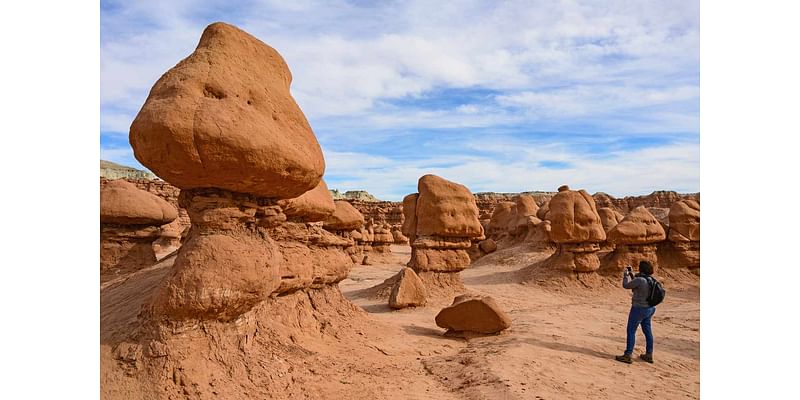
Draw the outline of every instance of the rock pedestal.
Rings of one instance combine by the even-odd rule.
[[[658,259],[663,268],[689,268],[694,269],[700,267],[700,204],[693,200],[681,200],[674,203],[670,209],[668,216],[669,226],[669,232],[667,236],[667,241],[659,243],[658,250]]]
[[[602,272],[617,276],[627,266],[637,267],[640,261],[649,261],[655,270],[658,266],[658,260],[656,255],[657,243],[666,239],[666,233],[657,219],[643,206],[638,206],[608,231],[607,236],[608,242],[614,245],[614,250],[605,256],[602,263]]]
[[[464,186],[433,175],[426,175],[420,178],[418,185],[419,193],[406,196],[403,202],[404,221],[403,232],[411,240],[412,254],[408,266],[414,270],[426,284],[440,286],[461,285],[458,273],[470,264],[468,249],[473,245],[471,239],[483,239],[483,228],[477,219],[478,210],[471,192]]]
[[[544,206],[538,210],[541,211],[547,207],[544,217],[550,221],[550,237],[558,246],[556,253],[552,256],[547,261],[553,268],[571,272],[591,272],[596,270],[601,266],[597,253],[600,249],[599,243],[603,242],[606,238],[593,198],[583,190],[572,191],[565,185],[559,188],[559,192]]]
[[[364,216],[348,202],[342,200],[334,201],[335,205],[335,211],[323,221],[323,225],[324,229],[333,233],[351,244],[345,246],[345,251],[351,259],[353,263],[362,263],[364,255],[365,244],[369,239],[369,234],[364,228]]]

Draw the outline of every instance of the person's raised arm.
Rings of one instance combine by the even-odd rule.
[[[624,272],[622,286],[626,289],[633,289],[639,286],[639,282],[634,279],[630,279],[631,277],[628,271],[627,270]]]

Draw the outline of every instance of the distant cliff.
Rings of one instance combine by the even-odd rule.
[[[381,201],[366,191],[360,190],[353,190],[342,193],[338,189],[334,189],[330,191],[335,201],[336,200],[355,200],[367,202],[377,202]]]
[[[111,179],[131,178],[134,179],[146,179],[153,180],[157,179],[155,175],[147,171],[144,171],[114,163],[109,161],[100,160],[100,177]]]

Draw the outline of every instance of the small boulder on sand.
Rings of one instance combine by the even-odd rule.
[[[389,306],[394,309],[400,309],[408,307],[424,306],[426,303],[427,291],[423,282],[411,268],[406,267],[398,273],[398,278],[393,285],[389,299]]]
[[[510,327],[512,322],[509,316],[503,311],[499,307],[492,297],[486,296],[462,295],[455,298],[452,305],[441,310],[435,319],[437,326],[448,329],[448,333],[457,332],[473,332],[487,334],[496,333]]]
[[[478,244],[479,248],[484,252],[488,254],[492,253],[497,250],[497,246],[496,242],[492,239],[485,239],[487,240],[480,241]]]

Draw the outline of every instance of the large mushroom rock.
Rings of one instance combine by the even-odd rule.
[[[625,267],[638,265],[639,261],[649,261],[654,267],[658,266],[656,252],[657,248],[655,244],[666,239],[666,233],[657,219],[643,206],[637,206],[616,225],[607,232],[607,241],[615,245],[614,251],[605,256],[602,262],[601,271],[613,274],[621,272]]]
[[[346,247],[346,251],[353,261],[359,263],[362,261],[364,247],[364,243],[370,241],[369,232],[364,230],[364,216],[354,207],[349,202],[342,200],[338,200],[334,202],[336,211],[323,222],[323,228],[346,240],[352,241],[353,245]]]
[[[206,28],[195,51],[167,72],[156,82],[131,127],[130,139],[136,158],[153,172],[181,189],[178,203],[187,211],[192,224],[190,234],[179,251],[172,271],[154,297],[150,309],[156,319],[197,319],[226,321],[234,319],[275,292],[280,286],[284,260],[280,247],[269,235],[269,230],[288,221],[278,201],[296,198],[319,186],[325,166],[321,149],[305,117],[290,94],[291,75],[285,62],[276,51],[251,35],[225,23],[214,23]],[[320,216],[295,210],[304,199],[284,204],[290,212],[310,221]]]
[[[466,187],[433,175],[424,175],[418,182],[419,193],[407,196],[404,200],[403,205],[405,220],[402,231],[410,238],[412,249],[411,259],[408,264],[420,277],[428,285],[450,288],[463,286],[458,273],[471,263],[468,251],[473,245],[473,240],[484,240],[483,228],[478,220],[478,210],[474,197]]]
[[[435,318],[437,326],[447,329],[449,334],[456,333],[471,332],[485,334],[491,334],[499,332],[510,327],[512,323],[510,318],[497,304],[492,297],[484,296],[462,295],[456,297],[451,306],[446,307],[439,312]]]
[[[474,197],[468,188],[460,184],[452,182],[434,175],[429,174],[420,178],[418,182],[419,199],[417,199],[415,212],[417,223],[416,236],[423,236],[462,237],[469,238],[484,236],[483,228],[478,220],[479,213]]]
[[[548,263],[556,268],[572,272],[591,272],[596,270],[601,266],[597,253],[600,249],[599,243],[606,240],[606,235],[593,199],[585,190],[572,191],[565,185],[559,188],[559,192],[548,202],[549,210],[547,217],[550,222],[550,229],[549,236],[558,246],[556,253],[548,259]]]
[[[206,28],[195,51],[167,72],[156,82],[142,108],[130,127],[130,141],[136,158],[161,178],[182,189],[206,188],[211,187],[268,198],[287,199],[297,197],[318,185],[325,167],[322,151],[306,118],[290,94],[291,74],[283,58],[272,48],[244,31],[225,23],[213,23]]]
[[[658,258],[660,265],[664,268],[699,268],[700,264],[700,204],[696,201],[688,199],[675,202],[671,207],[668,216],[668,231],[667,240],[658,244]]]
[[[324,221],[336,211],[336,206],[332,196],[324,180],[320,180],[319,184],[313,189],[295,198],[280,200],[277,203],[281,208],[289,221],[296,222],[309,222]]]
[[[178,215],[175,208],[160,197],[140,189],[125,180],[113,180],[105,184],[100,191],[100,262],[101,282],[120,274],[130,272],[155,263],[156,259],[153,244],[161,235],[160,225],[168,224],[176,219]]]

